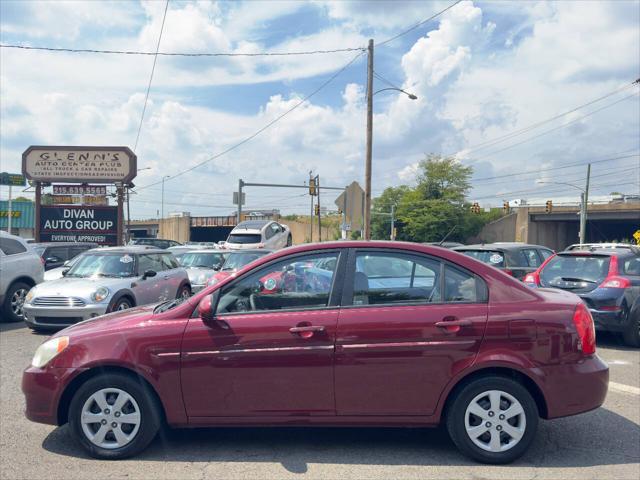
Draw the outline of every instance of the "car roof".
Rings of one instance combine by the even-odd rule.
[[[85,246],[85,245],[92,246],[99,245],[95,242],[34,242],[30,244],[35,247],[38,246],[42,247],[55,246],[72,246],[76,245]]]
[[[266,225],[273,222],[271,221],[273,220],[250,220],[248,221],[243,221],[238,224],[234,229],[261,229]]]
[[[596,256],[604,256],[631,257],[640,255],[640,249],[633,248],[629,249],[612,249],[605,248],[601,249],[577,250],[563,251],[558,253],[558,255],[563,256],[574,256],[581,257],[593,255]]]
[[[493,251],[495,250],[500,251],[515,250],[521,248],[542,248],[552,250],[547,247],[538,245],[515,242],[495,242],[497,243],[478,244],[456,247],[452,250],[458,251],[473,250]]]
[[[128,246],[102,247],[90,250],[93,253],[104,253],[109,254],[111,253],[116,254],[121,253],[138,254],[143,253],[160,254],[164,254],[171,253],[166,250],[152,247],[142,246],[130,245]]]
[[[219,253],[223,254],[229,252],[229,250],[223,250],[216,248],[200,248],[198,249],[193,249],[185,253]]]

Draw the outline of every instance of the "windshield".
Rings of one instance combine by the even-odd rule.
[[[226,242],[240,244],[246,244],[261,243],[261,234],[230,234]]]
[[[548,286],[566,289],[575,289],[594,288],[604,280],[608,273],[610,260],[610,256],[568,255],[558,255],[550,260],[540,274],[540,281],[542,286]]]
[[[504,254],[498,251],[480,250],[461,250],[460,252],[466,255],[476,259],[486,264],[496,267],[505,267]]]
[[[224,254],[219,252],[213,252],[209,253],[187,253],[183,255],[180,261],[182,266],[187,267],[205,268],[212,269],[220,268],[224,262]]]
[[[70,277],[82,278],[95,276],[116,277],[129,277],[134,276],[134,257],[128,254],[92,254],[84,253],[71,268],[65,276]]]
[[[265,255],[270,252],[239,252],[230,254],[223,266],[222,271],[232,271],[237,270],[241,268],[255,260]]]

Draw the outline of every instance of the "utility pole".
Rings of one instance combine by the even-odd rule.
[[[321,242],[321,223],[320,202],[320,188],[319,175],[316,175],[316,183],[317,201],[318,223],[318,241]]]
[[[242,189],[244,185],[243,179],[239,179],[238,186],[238,199],[237,205],[238,203],[237,214],[237,224],[241,223],[242,207]]]
[[[585,190],[581,196],[581,201],[580,225],[579,242],[582,244],[586,243],[586,230],[587,210],[590,180],[590,176],[591,164],[587,164],[587,173]]]
[[[374,54],[374,41],[370,38],[368,46],[367,86],[367,115],[366,148],[365,179],[364,226],[364,240],[371,240],[371,228],[370,224],[371,210],[371,186],[372,164],[372,151],[373,105],[373,76]]]
[[[8,234],[12,234],[12,214],[13,216],[12,207],[12,186],[13,185],[9,184],[8,189],[8,195],[9,193],[8,201],[7,230]]]
[[[314,203],[314,192],[311,186],[315,181],[312,175],[312,169],[309,172],[309,180],[310,190],[309,190],[311,202],[310,206],[309,229],[309,242],[312,243],[313,241],[313,225]]]
[[[390,240],[394,241],[395,239],[395,206],[393,203],[391,206],[391,227]]]

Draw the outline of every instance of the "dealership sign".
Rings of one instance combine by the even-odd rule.
[[[63,241],[82,242],[95,242],[101,245],[118,245],[117,229],[118,225],[118,207],[67,206],[42,206],[40,208],[40,241],[59,242]]]
[[[87,147],[65,146],[31,146],[22,154],[22,167],[23,173],[29,180],[42,182],[115,183],[128,183],[136,176],[137,168],[137,156],[127,147]]]

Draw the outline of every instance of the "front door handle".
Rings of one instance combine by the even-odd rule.
[[[292,333],[318,332],[322,332],[326,329],[325,328],[324,326],[316,326],[310,325],[312,326],[299,326],[290,328],[289,331]]]
[[[451,318],[450,320],[446,320],[440,321],[435,323],[435,326],[442,329],[447,333],[456,333],[460,331],[461,327],[468,326],[472,326],[472,321],[467,319],[463,319],[461,320],[454,317],[444,317],[447,318]]]

